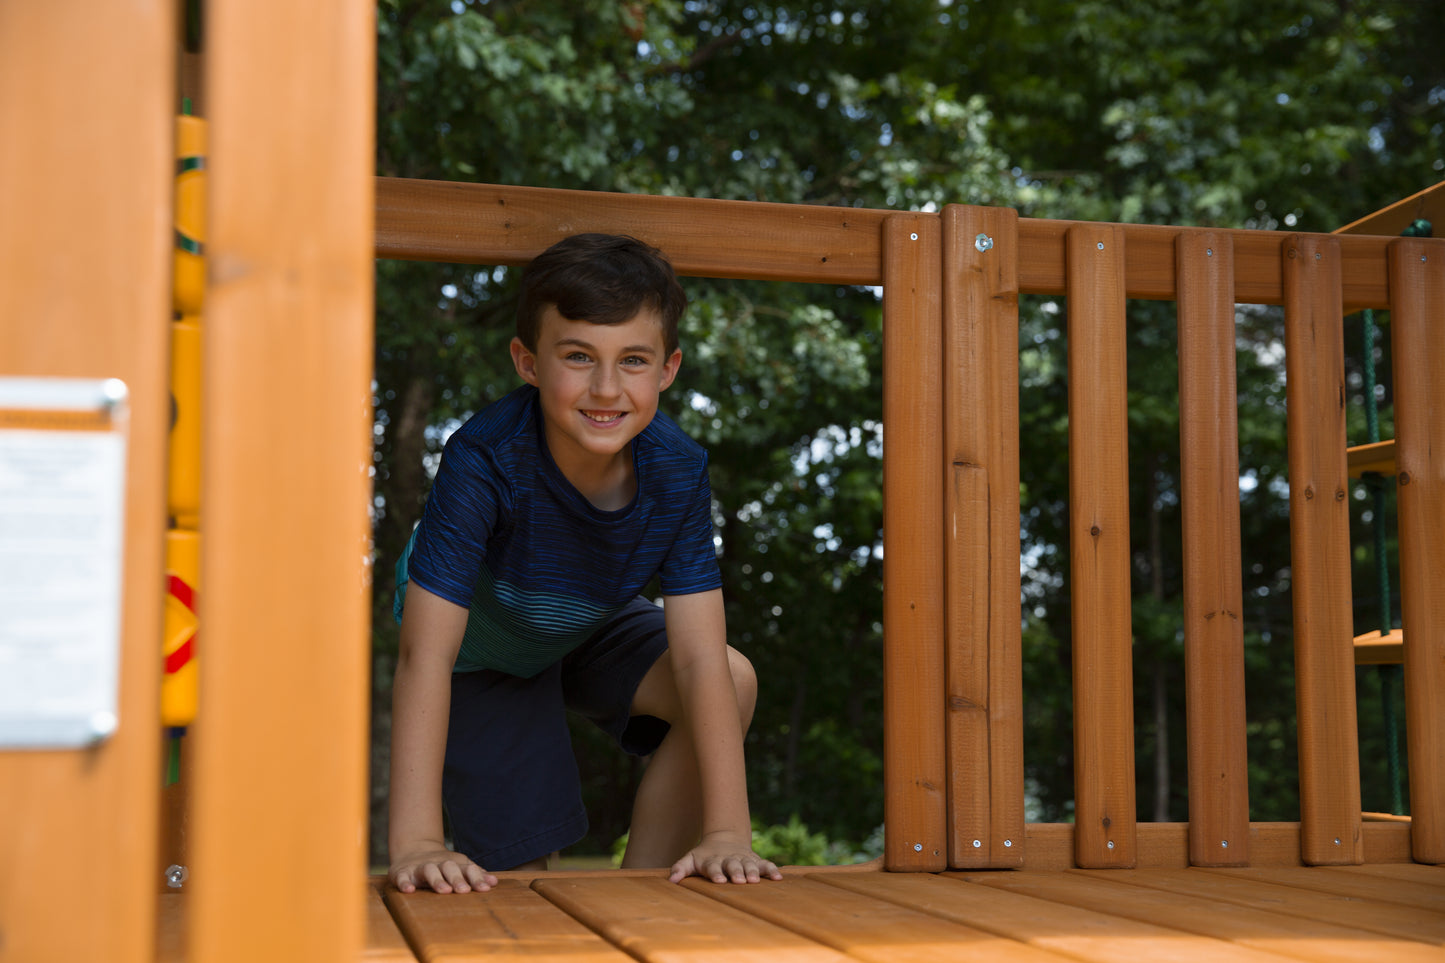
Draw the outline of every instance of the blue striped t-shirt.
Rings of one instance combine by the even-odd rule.
[[[524,677],[534,676],[594,634],[657,575],[664,595],[692,594],[721,587],[714,546],[706,452],[661,412],[631,443],[638,491],[630,505],[614,512],[597,509],[567,481],[547,451],[537,390],[526,384],[474,416],[449,438],[421,522],[397,567],[397,618],[401,611],[407,579],[470,611],[455,671],[489,668]]]

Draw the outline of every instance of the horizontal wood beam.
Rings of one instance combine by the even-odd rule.
[[[889,210],[535,188],[381,177],[376,179],[376,257],[481,264],[524,264],[561,237],[586,231],[632,234],[666,251],[680,275],[868,285],[882,283],[879,227]],[[1126,252],[1125,293],[1130,299],[1176,300],[1175,244],[1179,236],[1207,232],[1207,228],[1122,224]],[[1064,235],[1077,221],[1019,218],[1019,293],[1064,295]],[[1283,234],[1266,231],[1230,230],[1235,256],[1235,291],[1240,303],[1281,304],[1284,298],[1279,262]],[[1389,306],[1385,248],[1378,237],[1340,237],[1343,304],[1346,311]]]

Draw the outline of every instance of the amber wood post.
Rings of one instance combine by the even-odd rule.
[[[210,110],[210,268],[206,324],[203,483],[203,623],[207,628],[192,800],[189,958],[214,963],[235,960],[355,961],[361,954],[366,904],[366,791],[369,640],[369,530],[372,358],[374,5],[366,0],[213,0],[208,4],[206,81]]]
[[[1228,232],[1181,235],[1177,243],[1179,388],[1184,566],[1184,628],[1189,786],[1189,850],[1191,863],[1200,866],[1240,866],[1248,864],[1249,812],[1247,767],[1239,493],[1233,242]]]
[[[1347,864],[1361,861],[1359,765],[1354,673],[1345,410],[1340,256],[1338,239],[1319,235],[1291,235],[1282,243],[1287,387],[1287,419],[1294,642],[1297,700],[1301,811],[1301,857],[1307,864]]]
[[[1394,379],[1398,517],[1412,849],[1416,862],[1445,864],[1445,310],[1445,241],[1401,238],[1390,243],[1391,301],[1390,324]]]
[[[1071,226],[1066,237],[1066,285],[1068,304],[1068,363],[1071,593],[1076,815],[1075,861],[1084,868],[1124,868],[1134,866],[1136,840],[1128,478],[1126,339],[1124,232],[1115,224]]]
[[[103,3],[0,3],[0,112],[5,130],[0,166],[0,377],[120,379],[128,386],[129,418],[120,581],[117,729],[90,749],[0,749],[0,960],[95,960],[146,963],[154,957],[156,893],[163,885],[154,865],[160,773],[159,689],[162,615],[165,458],[168,416],[166,365],[169,335],[174,93],[174,0]]]
[[[949,206],[943,212],[945,535],[949,865],[968,868],[1021,866],[1023,861],[1024,803],[1020,613],[1017,234],[1018,215],[1013,209]]]
[[[883,223],[884,337],[884,648],[885,866],[891,870],[936,871],[946,868],[944,658],[942,370],[941,231],[937,215],[911,214],[890,217]]]

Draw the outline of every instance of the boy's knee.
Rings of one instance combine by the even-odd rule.
[[[730,646],[727,650],[730,670],[737,695],[740,716],[744,726],[749,724],[756,704],[757,692],[757,680],[756,673],[750,661],[739,651]]]

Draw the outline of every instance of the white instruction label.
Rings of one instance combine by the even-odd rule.
[[[127,391],[117,380],[0,378],[0,748],[64,748],[86,746],[108,737],[117,727],[124,508],[127,436]]]

